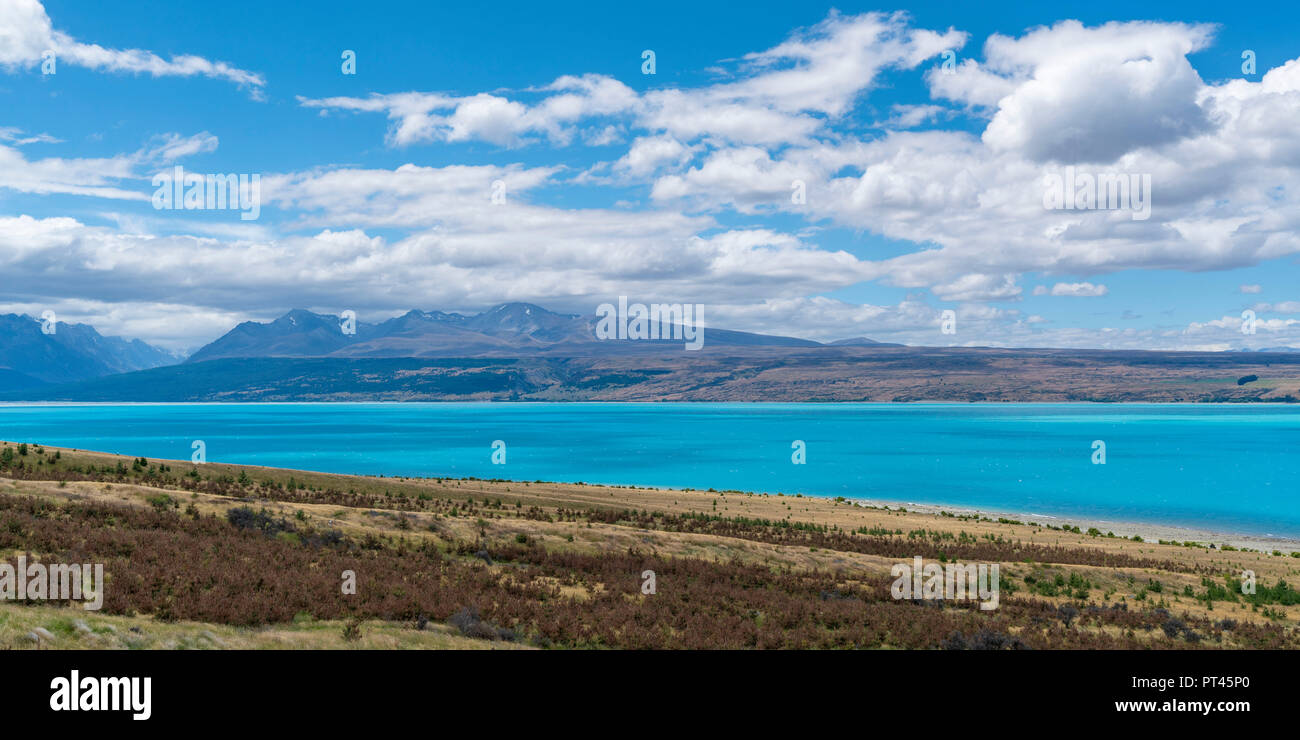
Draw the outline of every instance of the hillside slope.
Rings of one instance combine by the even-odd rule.
[[[675,351],[636,356],[553,358],[230,358],[148,370],[57,386],[17,388],[0,393],[0,400],[83,401],[335,401],[358,400],[419,401],[457,400],[612,401],[751,401],[1142,402],[1292,402],[1300,400],[1300,353],[1189,353],[1086,350],[1010,350],[973,348],[825,347],[806,348],[708,348],[695,352]],[[1237,381],[1253,375],[1258,379],[1240,385]]]
[[[371,478],[243,466],[138,459],[63,449],[31,447],[0,470],[0,549],[103,563],[110,578],[102,612],[89,616],[47,606],[8,605],[0,617],[42,627],[70,646],[113,647],[123,643],[104,626],[138,626],[144,634],[126,639],[151,647],[348,647],[371,635],[371,646],[439,647],[455,632],[490,644],[582,648],[1073,648],[1082,649],[1174,647],[1300,648],[1300,594],[1279,582],[1294,579],[1297,559],[1285,555],[1185,544],[1158,544],[1040,524],[867,507],[840,500],[721,491],[683,491],[485,480]],[[980,610],[974,603],[893,599],[891,567],[918,556],[936,561],[1000,564],[1001,596],[996,610]],[[1259,590],[1249,598],[1233,591],[1231,578],[1248,569],[1258,574]],[[0,628],[0,647],[37,647],[18,631]],[[357,594],[341,594],[338,575],[346,569],[359,574]],[[343,639],[346,618],[357,619],[355,640]],[[278,646],[248,631],[284,635]],[[655,573],[655,590],[643,589],[646,570]],[[86,618],[92,638],[71,621]]]

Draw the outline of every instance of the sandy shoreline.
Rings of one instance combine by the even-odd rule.
[[[942,512],[958,515],[978,515],[995,520],[1003,518],[1027,524],[1034,523],[1059,527],[1066,525],[1077,526],[1085,532],[1093,527],[1104,533],[1112,532],[1118,537],[1129,538],[1135,535],[1147,542],[1156,543],[1163,540],[1167,542],[1213,544],[1221,549],[1224,544],[1240,549],[1248,549],[1271,553],[1274,549],[1285,553],[1300,552],[1300,538],[1252,534],[1188,526],[1082,517],[954,505],[927,504],[897,500],[855,498],[843,497],[844,501],[864,507],[903,509],[910,512],[938,515]],[[772,496],[783,495],[787,497],[799,495],[809,499],[837,501],[839,497],[805,493],[798,494],[774,491],[739,491],[747,494]],[[658,490],[700,491],[705,489],[644,486]],[[588,483],[591,485],[609,485],[622,488],[627,484]],[[566,485],[561,482],[553,482],[558,485]]]
[[[1068,524],[1085,530],[1094,527],[1104,533],[1111,532],[1120,537],[1138,536],[1149,542],[1165,541],[1192,542],[1221,546],[1226,544],[1239,549],[1246,548],[1267,552],[1277,550],[1288,553],[1300,551],[1300,539],[1247,534],[1183,526],[1079,517],[1065,517],[1056,515],[901,502],[853,499],[857,505],[896,508],[902,507],[909,511],[936,514],[943,512],[960,515],[979,515],[994,519],[1004,518],[1026,523],[1033,522],[1045,525],[1062,526]]]

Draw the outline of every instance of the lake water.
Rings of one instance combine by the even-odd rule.
[[[1160,523],[1246,534],[1300,537],[1300,407],[1279,405],[1035,404],[357,404],[0,405],[0,438],[158,458],[190,459],[193,440],[204,440],[208,460],[342,473],[499,478],[799,493],[903,503],[932,504],[1080,519]],[[793,441],[805,442],[806,464],[792,464]],[[493,441],[505,442],[505,464],[492,464]],[[1095,439],[1105,442],[1106,464],[1093,464]]]

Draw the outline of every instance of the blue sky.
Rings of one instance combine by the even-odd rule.
[[[471,311],[515,299],[582,314],[622,294],[645,301],[703,303],[709,325],[825,339],[861,336],[915,344],[1200,349],[1300,346],[1300,212],[1293,201],[1300,182],[1300,72],[1297,11],[1220,3],[928,4],[658,3],[646,5],[495,3],[490,13],[469,4],[316,2],[128,5],[0,0],[0,312],[44,312],[181,351],[203,345],[242,319],[266,320],[297,306],[376,319],[414,308]],[[154,177],[179,165],[191,173],[259,176],[257,219],[241,219],[239,210],[156,209]],[[1135,208],[1055,209],[1044,206],[1045,179],[1066,169],[1151,180],[1149,218]],[[957,334],[938,331],[943,310],[957,312]],[[342,73],[343,50],[356,54],[356,74]],[[643,51],[654,51],[655,74],[643,74]],[[1242,333],[1245,310],[1255,312],[1254,333]],[[1255,73],[1243,70],[1244,51],[1253,52]]]

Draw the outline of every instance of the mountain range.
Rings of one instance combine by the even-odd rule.
[[[417,310],[377,323],[351,322],[346,333],[342,318],[295,308],[271,322],[244,322],[186,358],[136,340],[102,336],[90,325],[57,323],[50,334],[43,333],[40,319],[14,314],[0,316],[0,388],[11,390],[90,380],[116,374],[179,364],[238,358],[433,358],[606,357],[682,350],[683,340],[599,340],[595,333],[596,318],[557,313],[529,303],[506,303],[475,315]],[[710,328],[706,330],[706,347],[774,347],[797,348],[827,346],[810,340]],[[881,344],[861,337],[834,343],[847,346]]]
[[[58,324],[53,334],[41,333],[41,322],[26,316],[0,316],[0,400],[109,402],[447,400],[628,401],[1220,401],[1300,401],[1300,354],[1287,348],[1253,352],[1203,352],[902,346],[858,337],[826,343],[707,327],[702,349],[688,352],[685,339],[635,340],[597,339],[597,317],[556,313],[528,303],[506,303],[476,315],[414,310],[378,323],[344,321],[341,317],[295,309],[270,322],[244,322],[183,360],[139,341],[100,336],[91,326]]]
[[[428,358],[448,357],[608,356],[682,349],[683,339],[637,340],[597,339],[595,317],[556,313],[529,303],[506,303],[475,315],[414,310],[377,324],[358,322],[345,334],[341,318],[296,309],[269,323],[245,322],[193,354],[187,362],[199,362],[240,357]],[[809,340],[710,328],[705,331],[705,347],[817,347],[823,344]],[[848,343],[871,343],[861,337]]]
[[[26,315],[0,314],[0,386],[13,389],[70,382],[174,364],[181,358],[142,341],[102,335],[90,325],[56,322],[49,326],[50,332],[43,331],[44,322]]]

